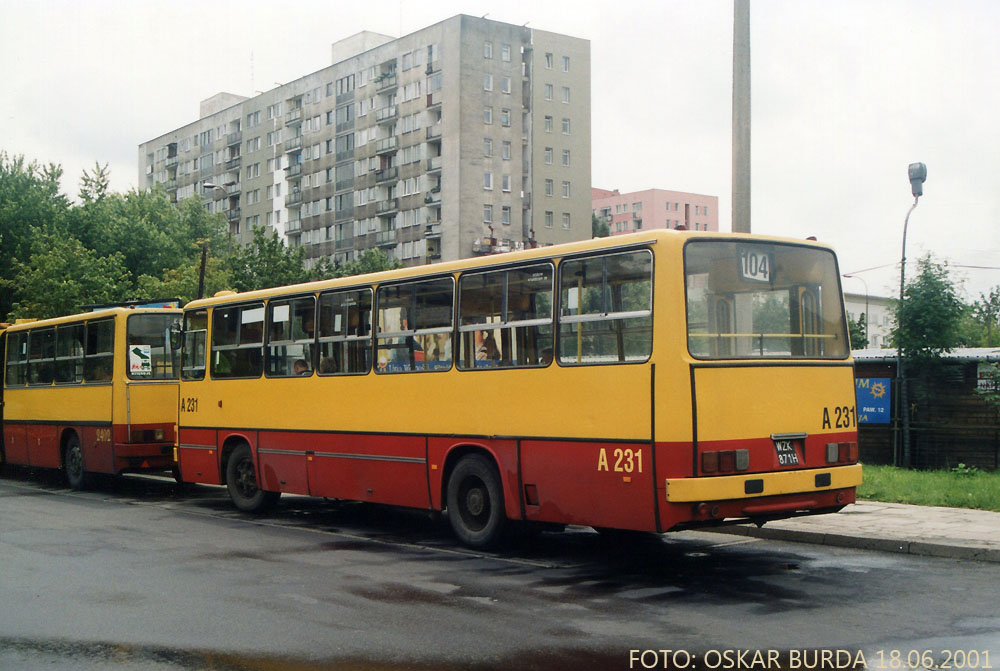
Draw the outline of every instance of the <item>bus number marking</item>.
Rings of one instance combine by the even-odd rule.
[[[615,448],[612,453],[614,464],[613,469],[615,472],[634,473],[642,473],[642,451],[629,448]],[[599,471],[610,471],[609,465],[610,465],[606,448],[601,448],[599,455],[597,469]]]
[[[98,428],[95,432],[95,442],[102,443],[111,443],[111,428]]]
[[[834,406],[832,417],[830,407],[825,407],[823,411],[823,420],[822,425],[824,429],[834,428],[841,429],[849,429],[857,426],[857,415],[855,407],[841,406]]]
[[[180,412],[198,412],[198,398],[194,397],[188,398],[181,398],[180,405]]]

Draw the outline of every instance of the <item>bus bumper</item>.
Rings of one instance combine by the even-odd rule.
[[[856,487],[862,483],[862,468],[860,464],[844,466],[777,472],[705,477],[669,478],[665,479],[665,500],[670,503],[689,503],[744,499],[784,495],[823,492]]]

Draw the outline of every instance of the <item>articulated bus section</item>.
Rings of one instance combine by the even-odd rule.
[[[84,314],[17,324],[6,329],[3,401],[3,458],[6,463],[35,467],[64,469],[71,488],[85,487],[88,473],[117,474],[126,471],[169,471],[174,467],[173,448],[176,438],[177,371],[170,342],[170,330],[179,327],[180,309],[132,309],[114,308]]]
[[[585,525],[656,532],[739,519],[760,521],[836,510],[853,500],[859,479],[851,360],[835,255],[816,243],[736,235],[654,232],[202,300],[185,307],[177,459],[183,480],[226,485],[235,504],[245,511],[265,510],[284,492],[446,511],[459,540],[477,547],[494,544],[507,521]]]

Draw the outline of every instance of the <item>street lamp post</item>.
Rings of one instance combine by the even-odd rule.
[[[204,280],[206,268],[207,255],[208,239],[199,239],[196,244],[200,244],[201,248],[201,253],[197,299],[203,298],[204,290]],[[225,196],[228,192],[224,187],[210,182],[206,182],[202,183],[203,193],[205,189],[217,190],[217,189],[222,191]]]
[[[906,239],[909,217],[918,204],[919,198],[923,193],[922,187],[927,175],[926,165],[922,163],[913,163],[908,166],[908,174],[914,201],[905,218],[902,243],[899,302],[897,308],[897,349],[896,353],[897,383],[899,390],[899,409],[898,416],[902,422],[902,444],[901,465],[905,467],[910,467],[910,429],[908,399],[905,375],[905,355],[902,338],[904,332],[903,315],[904,291],[905,283]]]

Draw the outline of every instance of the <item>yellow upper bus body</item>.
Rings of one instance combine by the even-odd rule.
[[[859,483],[852,365],[836,260],[832,250],[818,243],[754,236],[659,231],[201,300],[187,305],[181,387],[179,463],[185,481],[223,483],[228,455],[240,444],[252,448],[261,489],[436,509],[446,507],[448,476],[460,456],[485,454],[500,474],[507,518],[655,531],[730,518],[764,519],[834,509],[854,500],[854,487]]]
[[[85,471],[115,474],[125,470],[161,470],[173,467],[177,395],[177,372],[170,343],[171,328],[176,330],[182,312],[177,309],[149,308],[113,308],[93,312],[14,325],[6,330],[3,432],[5,461],[16,464],[57,468],[64,465],[65,449],[72,439],[80,443]]]

